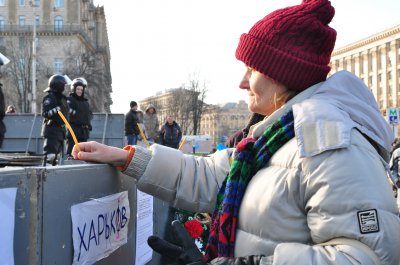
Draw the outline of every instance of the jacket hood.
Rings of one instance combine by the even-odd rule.
[[[295,133],[300,152],[300,156],[311,156],[322,152],[326,150],[349,147],[350,143],[350,134],[352,129],[356,128],[362,133],[379,145],[379,152],[384,159],[388,161],[388,157],[394,137],[391,128],[382,115],[380,111],[373,95],[369,89],[358,77],[347,71],[341,71],[336,73],[323,82],[317,84],[305,90],[289,101],[283,106],[268,117],[263,121],[252,128],[252,135],[257,137],[263,133],[268,125],[272,123],[285,113],[292,109],[294,114]]]
[[[149,104],[145,110],[145,113],[147,113],[149,109],[153,108],[154,109],[154,113],[156,113],[156,109],[153,104]]]
[[[297,109],[294,105],[294,111],[301,109],[308,115],[301,115],[301,111],[295,116],[304,116],[300,119],[295,119],[299,125],[304,124],[318,120],[334,120],[339,122],[348,130],[356,128],[369,137],[386,150],[390,152],[391,147],[394,137],[392,130],[382,115],[379,109],[376,101],[370,90],[358,77],[347,71],[340,71],[329,78],[318,87],[310,98],[300,103]]]

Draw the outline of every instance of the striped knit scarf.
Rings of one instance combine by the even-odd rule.
[[[211,226],[211,230],[206,249],[205,258],[209,261],[217,257],[234,257],[235,234],[237,225],[239,209],[247,186],[250,181],[259,169],[266,165],[275,152],[283,146],[287,142],[294,137],[294,123],[293,112],[290,111],[273,124],[269,126],[263,134],[256,140],[253,138],[244,138],[238,145],[236,151],[236,156],[231,166],[227,177],[224,181],[220,190],[217,196],[217,201],[215,210],[213,214],[213,220]]]

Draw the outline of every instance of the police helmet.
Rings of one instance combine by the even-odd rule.
[[[76,78],[72,81],[71,86],[71,93],[75,93],[76,92],[76,88],[77,86],[81,86],[83,87],[83,91],[82,96],[84,95],[85,90],[87,86],[87,81],[82,77],[78,77],[80,78]]]
[[[46,92],[50,90],[52,90],[58,93],[62,93],[64,90],[67,83],[67,81],[64,76],[57,74],[50,77],[48,83],[48,88],[43,92]]]

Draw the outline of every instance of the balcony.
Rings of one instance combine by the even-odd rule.
[[[77,34],[81,35],[84,40],[95,48],[97,46],[94,40],[91,39],[80,25],[40,25],[36,27],[36,35],[47,34]],[[20,34],[33,35],[33,25],[18,26],[20,25],[4,25],[0,27],[0,36],[9,35],[16,35]]]

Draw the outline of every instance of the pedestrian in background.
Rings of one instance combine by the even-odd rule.
[[[3,120],[5,116],[5,101],[3,91],[3,85],[4,84],[0,83],[0,149],[2,146],[3,142],[6,131],[6,127],[3,121]],[[0,69],[5,63],[3,59],[8,60],[4,55],[0,53]]]
[[[67,81],[64,76],[56,74],[50,77],[48,83],[48,87],[43,91],[47,93],[44,97],[42,103],[42,115],[44,118],[42,128],[42,135],[44,139],[43,149],[49,163],[53,165],[57,165],[57,161],[62,155],[64,146],[64,142],[66,138],[65,125],[58,113],[59,110],[67,119],[68,115],[68,110],[67,97],[63,94],[64,90],[67,85]]]
[[[276,10],[255,23],[251,29],[240,37],[235,57],[245,64],[245,72],[238,86],[248,94],[250,111],[264,115],[265,119],[251,127],[249,134],[233,149],[218,151],[209,157],[197,157],[155,144],[148,149],[130,145],[122,149],[106,146],[96,142],[82,143],[80,152],[73,151],[74,156],[84,160],[110,163],[136,180],[138,189],[168,202],[175,207],[195,212],[213,212],[211,229],[204,259],[179,223],[172,223],[178,235],[184,242],[181,246],[172,246],[158,237],[150,237],[147,242],[157,252],[184,264],[197,264],[324,265],[365,264],[396,265],[400,263],[400,214],[386,173],[393,136],[392,130],[381,114],[373,94],[360,78],[347,71],[340,71],[327,78],[331,56],[336,41],[336,31],[328,25],[336,13],[329,0],[304,0],[301,4]]]
[[[180,141],[181,141],[182,137],[182,133],[181,129],[179,125],[174,119],[173,115],[167,115],[167,119],[165,123],[162,127],[160,133],[160,140],[161,138],[162,145],[173,148],[178,149]]]
[[[70,87],[71,91],[67,100],[69,108],[69,122],[78,142],[85,142],[89,139],[92,128],[91,121],[93,117],[92,111],[91,111],[88,100],[85,96],[85,92],[87,88],[87,81],[82,77],[73,80]],[[70,157],[73,146],[76,144],[75,143],[71,134],[68,130],[67,133],[67,153]]]
[[[150,144],[156,142],[159,132],[159,124],[156,109],[153,104],[149,104],[146,109],[145,112],[143,119],[144,124],[146,131],[147,140],[148,140]]]
[[[400,169],[399,165],[400,161],[400,138],[397,138],[393,141],[391,153],[391,158],[389,163],[391,180],[392,181],[394,194],[397,199],[397,203],[400,210],[400,199],[399,195],[400,183],[400,174],[399,169]]]
[[[0,149],[2,146],[3,142],[6,131],[6,127],[3,121],[3,120],[5,116],[5,109],[4,96],[2,88],[3,86],[1,82],[0,84]],[[0,58],[0,67],[2,64],[2,62]]]
[[[6,112],[7,114],[16,113],[16,109],[14,105],[9,105],[7,108]]]
[[[130,105],[130,109],[125,115],[125,136],[127,137],[127,141],[128,145],[135,145],[137,144],[138,136],[140,133],[138,126],[139,120],[139,115],[137,110],[138,106],[136,102],[131,100]]]

